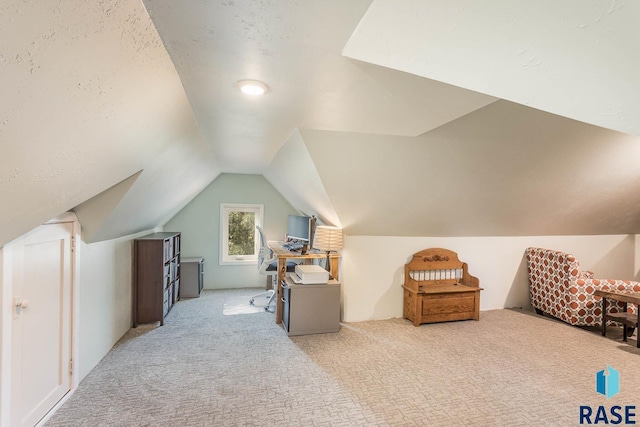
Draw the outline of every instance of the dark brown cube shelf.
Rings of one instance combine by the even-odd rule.
[[[179,298],[180,268],[180,242],[181,234],[176,232],[160,232],[147,235],[134,240],[133,255],[133,327],[137,327],[138,323],[150,323],[158,321],[164,326],[164,319]]]

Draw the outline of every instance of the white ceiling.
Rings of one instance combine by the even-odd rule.
[[[640,233],[639,167],[640,104],[635,99],[640,91],[639,31],[640,5],[631,1],[540,1],[529,4],[506,1],[352,0],[348,1],[234,0],[177,2],[168,0],[71,0],[49,5],[7,0],[0,3],[0,143],[3,149],[0,159],[0,245],[67,210],[76,209],[90,242],[161,226],[222,172],[262,174],[298,209],[344,226],[349,235],[491,235]],[[240,79],[260,79],[271,87],[267,96],[250,100],[235,88]]]
[[[296,0],[258,1],[210,1],[179,3],[169,0],[144,0],[145,5],[177,69],[205,139],[219,160],[224,172],[245,173],[264,173],[276,153],[295,128],[302,128],[398,135],[418,135],[493,102],[494,98],[446,84],[346,58],[340,53],[369,6],[370,0],[343,1],[339,0],[301,2]],[[263,80],[271,89],[263,98],[248,98],[237,89],[236,82],[245,79]]]
[[[503,0],[478,1],[470,0],[374,0],[344,49],[345,56],[392,68],[472,90],[580,121],[630,134],[640,135],[640,104],[636,101],[640,90],[640,30],[640,3],[629,0],[586,1],[580,0],[538,0],[534,2]]]
[[[542,1],[524,5],[504,0],[485,1],[399,0],[301,2],[297,1],[210,1],[179,7],[169,0],[143,1],[181,77],[203,134],[226,172],[261,173],[299,209],[314,212],[336,224],[343,224],[350,234],[395,235],[476,235],[601,234],[639,231],[640,199],[634,195],[639,176],[628,172],[639,158],[634,139],[615,132],[640,133],[640,105],[634,97],[640,92],[640,62],[635,59],[640,36],[637,30],[640,6],[633,2]],[[273,89],[265,98],[249,100],[233,84],[240,79],[263,79]],[[625,214],[603,214],[611,201],[617,201]],[[596,152],[601,162],[589,171],[575,167],[593,161]],[[615,155],[606,156],[600,151],[615,149]],[[499,99],[512,101],[490,106]]]

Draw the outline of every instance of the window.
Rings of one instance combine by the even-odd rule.
[[[221,213],[220,252],[219,261],[220,265],[229,264],[256,264],[260,243],[257,231],[255,226],[262,226],[262,222],[264,206],[260,204],[229,204],[223,203],[221,206]]]

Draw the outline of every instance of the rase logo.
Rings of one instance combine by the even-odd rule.
[[[627,405],[623,407],[619,405],[615,405],[608,408],[602,405],[598,406],[595,411],[590,405],[580,405],[580,424],[613,424],[615,425],[623,423],[627,425],[636,425],[635,416],[635,405]],[[618,371],[607,365],[606,370],[602,370],[596,373],[596,392],[603,395],[608,399],[616,395],[620,392],[620,375]]]
[[[596,391],[601,394],[606,396],[608,399],[614,396],[619,393],[620,389],[619,376],[619,372],[611,367],[607,365],[608,375],[606,374],[604,369],[596,373]]]

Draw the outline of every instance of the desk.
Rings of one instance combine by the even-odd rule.
[[[282,246],[283,242],[275,241],[267,241],[269,247],[278,258],[278,270],[276,304],[276,324],[282,323],[283,303],[283,293],[280,285],[286,276],[286,263],[288,259],[303,260],[318,258],[326,258],[326,252],[312,249],[305,254],[290,251]],[[341,255],[337,253],[331,253],[329,257],[332,277],[339,279],[339,260]]]

